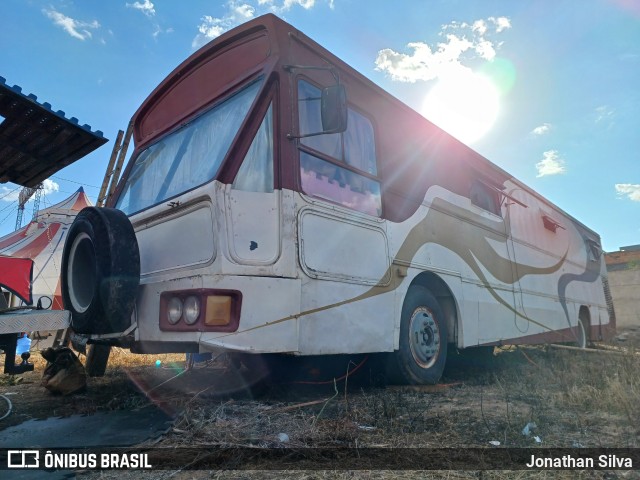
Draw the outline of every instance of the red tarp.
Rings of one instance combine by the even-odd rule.
[[[29,259],[0,256],[0,286],[1,286],[12,292],[28,304],[32,304],[31,288],[33,269],[33,261]]]

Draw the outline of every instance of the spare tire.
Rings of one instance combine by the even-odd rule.
[[[140,265],[138,245],[133,228],[127,216],[119,210],[108,208],[85,207],[77,216],[69,230],[63,252],[61,274],[61,288],[64,307],[72,313],[71,326],[75,332],[83,334],[103,334],[124,332],[131,324],[131,316],[135,302],[140,274]]]

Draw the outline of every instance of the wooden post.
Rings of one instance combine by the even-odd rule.
[[[568,350],[583,353],[591,353],[609,355],[634,356],[640,355],[639,352],[622,351],[587,348],[581,348],[567,345],[551,344],[547,346],[553,349]]]

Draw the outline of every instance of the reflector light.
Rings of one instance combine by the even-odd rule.
[[[231,320],[232,297],[228,296],[206,296],[206,306],[205,325],[216,326],[228,325]]]

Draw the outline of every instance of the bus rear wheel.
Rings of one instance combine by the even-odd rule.
[[[448,337],[446,321],[442,310],[438,302],[428,289],[421,286],[411,286],[408,291],[403,305],[400,332],[399,350],[395,352],[390,359],[389,378],[393,383],[416,384],[436,384],[441,377],[446,361]]]

